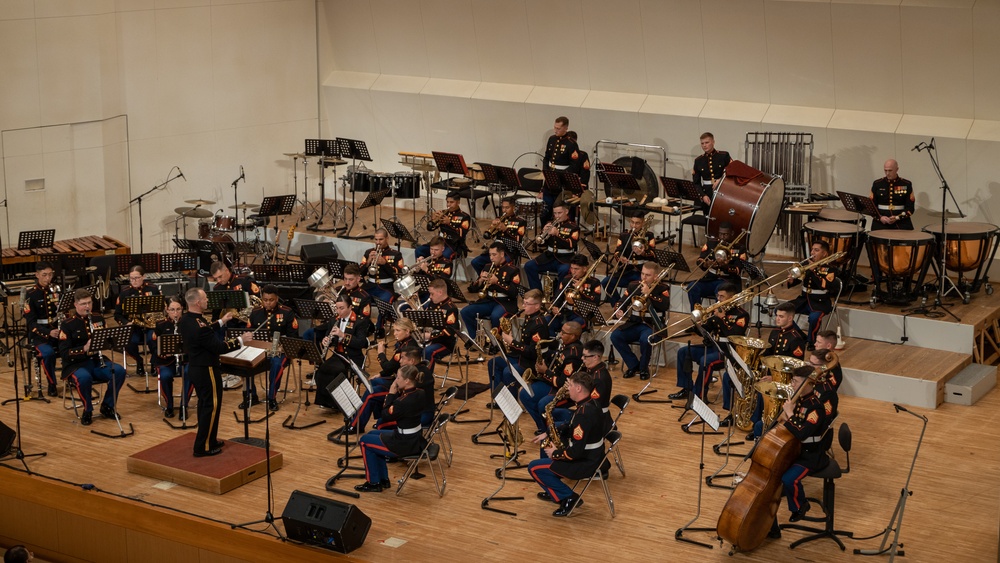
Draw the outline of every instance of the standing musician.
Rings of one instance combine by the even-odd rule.
[[[608,298],[612,299],[617,296],[619,287],[626,286],[640,278],[640,271],[638,263],[648,261],[655,261],[655,235],[648,229],[643,233],[646,222],[645,214],[639,214],[629,216],[630,229],[628,233],[618,237],[611,264],[617,263],[618,271],[605,277],[601,284]],[[635,242],[640,242],[645,249],[641,252],[636,250]]]
[[[801,314],[808,314],[808,335],[810,344],[814,344],[823,316],[832,312],[833,306],[830,291],[836,291],[839,286],[837,270],[828,264],[806,271],[802,279],[795,278],[789,273],[787,284],[789,288],[802,283],[802,293],[790,302],[795,306],[795,312]],[[811,245],[809,262],[815,263],[828,257],[830,252],[829,244],[823,240],[815,240]]]
[[[570,262],[570,267],[568,275],[560,280],[556,293],[563,295],[562,303],[554,303],[550,310],[551,316],[550,324],[553,332],[558,332],[566,321],[574,321],[580,324],[586,330],[587,320],[575,313],[573,307],[577,299],[581,299],[591,302],[596,306],[601,302],[602,290],[599,280],[595,276],[584,277],[590,266],[587,256],[580,254],[575,254]]]
[[[208,306],[207,294],[201,288],[191,288],[184,295],[189,310],[177,321],[184,349],[188,356],[190,380],[198,396],[198,425],[193,451],[195,457],[213,456],[220,453],[224,443],[217,438],[223,391],[221,373],[220,355],[240,348],[252,339],[252,333],[247,332],[235,339],[222,339],[224,328],[232,319],[232,312],[227,312],[217,321],[210,324],[202,317]]]
[[[520,283],[519,269],[512,265],[508,258],[506,246],[501,241],[494,241],[489,248],[491,264],[488,269],[484,269],[476,283],[475,291],[479,291],[480,298],[463,308],[460,315],[471,338],[475,338],[477,330],[477,318],[489,316],[493,327],[499,327],[499,319],[506,315],[516,314],[517,308],[518,287]]]
[[[482,234],[485,239],[502,237],[508,238],[520,243],[523,239],[528,221],[516,215],[517,207],[515,197],[506,197],[501,202],[501,216],[494,220],[488,230]],[[472,259],[471,264],[478,275],[490,262],[488,249],[478,256]]]
[[[359,315],[370,319],[372,298],[361,286],[361,270],[358,265],[353,263],[345,266],[343,270],[343,285],[339,295],[347,296],[350,301],[352,310]],[[302,337],[306,340],[310,340],[318,344],[319,337],[327,334],[333,325],[333,321],[329,321],[305,330]]]
[[[173,296],[168,299],[165,310],[166,318],[155,325],[152,336],[154,352],[151,359],[152,367],[158,375],[160,399],[165,418],[174,418],[173,382],[175,377],[180,376],[182,381],[181,396],[181,402],[183,406],[181,410],[181,421],[187,417],[187,405],[194,388],[191,383],[186,359],[180,354],[159,355],[157,341],[164,335],[172,335],[179,334],[179,321],[184,312],[183,299],[179,296]]]
[[[249,319],[249,325],[253,331],[261,331],[266,333],[269,341],[275,332],[286,337],[298,337],[298,323],[294,313],[291,308],[279,303],[278,288],[270,284],[264,286],[261,290],[262,307],[256,308],[251,312]],[[268,374],[267,405],[269,410],[276,412],[279,408],[276,397],[281,381],[283,372],[289,361],[285,354],[280,352],[270,359],[270,368]],[[248,383],[245,399],[251,405],[260,403],[256,386],[255,377],[250,377]],[[237,408],[242,409],[246,406],[242,404]]]
[[[569,263],[572,257],[577,251],[580,232],[578,224],[569,218],[569,206],[563,202],[553,207],[553,222],[546,224],[538,238],[546,249],[534,259],[525,263],[524,268],[528,283],[530,289],[542,289],[540,273],[555,272],[560,278],[566,275],[569,270]]]
[[[442,329],[430,330],[425,330],[423,340],[425,344],[424,357],[432,370],[438,358],[446,356],[454,350],[457,336],[461,329],[458,310],[452,302],[448,294],[448,287],[446,281],[439,279],[431,282],[429,286],[430,301],[424,309],[429,311],[434,310],[442,310],[445,318],[445,325]]]
[[[145,281],[143,266],[135,265],[129,271],[129,285],[122,288],[116,301],[114,317],[119,325],[130,325],[132,329],[128,342],[125,348],[125,353],[136,362],[136,375],[141,377],[145,375],[144,360],[139,351],[139,345],[145,341],[148,350],[152,349],[153,327],[147,328],[135,323],[135,319],[128,318],[123,309],[123,303],[128,297],[137,296],[149,296],[162,295],[158,287]]]
[[[721,362],[720,351],[706,339],[701,345],[689,345],[679,348],[677,355],[677,384],[680,390],[668,396],[672,400],[686,400],[692,390],[704,400],[708,385],[708,375],[716,363]],[[750,315],[741,305],[735,305],[726,309],[717,309],[713,316],[704,321],[702,327],[721,346],[727,345],[729,336],[745,336],[750,325]],[[739,291],[739,287],[727,282],[719,286],[717,297],[718,301],[722,302],[736,295]],[[723,381],[723,409],[730,410],[731,393],[729,381]],[[692,381],[691,368],[691,361],[699,362],[698,381]]]
[[[77,289],[74,294],[74,305],[76,316],[63,322],[59,334],[59,351],[63,367],[62,379],[71,378],[75,383],[78,395],[85,407],[80,419],[82,426],[91,425],[93,408],[91,390],[94,382],[103,383],[111,382],[104,395],[100,408],[100,413],[103,418],[116,419],[120,417],[115,409],[115,398],[125,381],[125,371],[124,367],[105,358],[98,349],[91,353],[93,331],[106,327],[102,315],[91,315],[92,295],[85,289]]]
[[[689,303],[693,311],[696,304],[700,304],[704,298],[714,296],[722,283],[728,282],[737,286],[737,293],[742,285],[740,262],[747,259],[745,251],[737,246],[732,248],[720,258],[716,256],[716,250],[724,250],[723,246],[729,246],[733,240],[732,224],[728,222],[722,222],[719,226],[717,243],[709,240],[702,246],[700,255],[696,262],[705,273],[700,279],[690,284],[688,291]]]
[[[911,218],[915,210],[915,197],[911,181],[901,178],[898,174],[898,164],[896,160],[890,159],[884,163],[884,177],[874,181],[871,190],[871,198],[880,212],[880,217],[872,225],[872,230],[890,229],[913,230]]]
[[[327,387],[338,375],[346,374],[350,377],[353,371],[345,358],[351,361],[360,369],[364,369],[366,349],[369,345],[368,336],[371,332],[372,326],[370,320],[352,310],[350,299],[347,295],[340,295],[336,300],[334,305],[337,315],[332,327],[322,341],[324,355],[329,348],[335,352],[319,366],[315,378],[317,388],[315,401],[317,405],[333,409],[337,406]]]
[[[619,353],[627,368],[622,377],[629,378],[639,375],[642,380],[650,379],[649,367],[651,359],[652,346],[648,340],[654,331],[663,327],[669,310],[669,286],[663,282],[655,283],[662,269],[656,262],[645,262],[642,267],[640,279],[629,284],[615,313],[616,319],[628,315],[611,333],[610,339],[614,347]],[[640,358],[636,358],[629,345],[638,341],[640,349]],[[633,304],[637,300],[645,300],[645,306],[641,309],[636,309]]]
[[[403,256],[399,251],[390,247],[388,232],[383,228],[377,228],[374,233],[374,247],[366,251],[360,263],[361,270],[365,273],[366,284],[364,289],[372,296],[388,303],[393,300],[393,283],[403,267]]]
[[[507,386],[514,392],[516,382],[511,371],[511,367],[519,372],[523,372],[525,367],[533,367],[537,361],[536,345],[540,341],[549,339],[550,329],[541,308],[543,294],[540,290],[530,290],[523,296],[523,313],[519,339],[515,340],[512,333],[503,333],[501,337],[510,366],[499,356],[492,358],[487,364],[492,396],[496,394],[500,387]],[[517,319],[512,319],[513,324]]]
[[[444,252],[444,257],[451,258],[454,252],[467,252],[466,237],[471,226],[471,216],[460,209],[461,197],[460,192],[450,192],[446,198],[446,209],[434,214],[433,218],[426,224],[429,231],[439,230],[439,235],[449,243]],[[429,245],[421,245],[415,248],[415,257],[420,258],[429,256]]]
[[[391,457],[395,458],[418,454],[426,444],[420,422],[426,403],[425,391],[419,387],[421,375],[417,368],[410,366],[404,366],[399,369],[386,397],[382,420],[386,422],[394,422],[396,426],[391,430],[372,430],[360,438],[360,446],[365,466],[366,482],[355,486],[355,490],[362,492],[380,492],[391,487],[386,460]]]
[[[232,271],[224,262],[216,261],[211,264],[210,269],[210,277],[215,283],[212,291],[242,291],[253,297],[260,297],[260,288],[250,277],[234,276]],[[232,317],[228,324],[228,328],[245,328],[245,324]],[[222,311],[213,311],[212,320],[215,321],[219,320]]]
[[[794,523],[802,519],[810,507],[806,497],[802,483],[803,478],[810,473],[823,469],[829,462],[829,458],[825,455],[822,438],[831,421],[821,400],[808,376],[808,371],[795,370],[790,383],[795,390],[801,388],[797,402],[786,401],[779,419],[785,428],[803,444],[798,457],[782,476],[783,489],[791,514],[789,520]]]
[[[26,291],[22,310],[30,340],[40,358],[47,385],[47,393],[51,398],[58,395],[55,371],[55,364],[59,342],[59,324],[58,305],[62,295],[51,284],[53,276],[53,265],[45,261],[38,261],[35,266],[36,284]]]
[[[550,445],[543,450],[547,457],[529,462],[529,471],[532,477],[543,489],[537,496],[543,500],[559,503],[559,507],[553,512],[553,516],[563,517],[569,514],[579,497],[562,479],[585,479],[591,476],[604,457],[604,441],[606,434],[606,423],[599,406],[591,397],[595,387],[593,376],[587,372],[580,371],[573,374],[567,384],[570,399],[577,404],[572,417],[559,431],[563,436],[564,448],[557,449]],[[534,438],[534,442],[543,444],[549,436],[544,432]]]
[[[702,209],[707,213],[711,205],[712,199],[717,182],[722,179],[725,169],[732,160],[728,152],[715,150],[714,134],[705,131],[700,137],[700,145],[704,153],[695,159],[692,175],[693,182],[701,189],[702,199],[699,203]]]
[[[537,430],[542,433],[547,426],[543,414],[547,405],[553,401],[558,390],[563,387],[567,378],[579,369],[582,364],[583,345],[579,342],[583,330],[578,323],[568,322],[563,326],[559,336],[560,341],[557,348],[550,347],[544,355],[536,359],[535,367],[536,380],[530,383],[534,396],[529,396],[526,390],[521,390],[519,397],[525,410],[536,424]],[[569,405],[569,400],[563,400],[556,407]],[[563,410],[560,414],[564,414],[568,411]]]

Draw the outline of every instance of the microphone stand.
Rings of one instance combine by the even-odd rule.
[[[153,187],[147,191],[129,201],[129,205],[136,202],[138,205],[140,244],[140,253],[143,253],[143,239],[142,204],[143,198],[164,187],[179,177],[183,177],[178,169],[178,174],[169,178],[164,182]]]
[[[27,454],[23,452],[22,445],[21,418],[20,404],[22,399],[19,396],[21,391],[18,379],[17,361],[13,362],[14,374],[13,380],[15,391],[15,397],[19,397],[14,401],[16,414],[15,423],[16,446],[10,449],[9,453],[6,457],[0,458],[0,462],[15,459],[21,462],[27,472],[30,476],[32,473],[25,459],[29,457],[43,457],[47,455],[47,452],[33,453]]]
[[[245,182],[245,176],[242,164],[240,167],[240,176],[231,183],[234,194],[234,205],[239,206],[238,189],[238,184],[241,179]],[[236,242],[234,250],[234,266],[240,263],[239,249],[240,237],[240,230],[238,227],[235,232],[236,236]],[[238,213],[239,209],[236,209],[238,219]]]

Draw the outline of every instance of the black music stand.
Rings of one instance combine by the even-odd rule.
[[[325,176],[322,172],[322,160],[325,158],[335,158],[341,156],[341,150],[337,141],[330,139],[305,139],[304,144],[304,154],[308,156],[319,156],[321,165],[320,182],[321,193],[319,206],[320,210],[317,220],[314,224],[307,226],[306,229],[318,232],[330,232],[338,230],[336,227],[328,228],[319,228],[327,213],[325,191],[326,180]]]
[[[396,311],[390,303],[373,296],[372,301],[379,313],[378,318],[379,325],[384,329],[387,321],[389,323],[393,323],[397,320],[398,316]]]
[[[62,296],[57,307],[57,313],[65,313],[74,309],[74,297],[75,291],[71,292],[67,291],[62,293]],[[92,296],[96,295],[97,289],[97,285],[91,285],[80,288],[88,291]]]
[[[681,199],[696,202],[703,202],[702,198],[703,195],[698,185],[693,182],[693,181],[685,179],[676,179],[676,182],[681,194]]]
[[[552,192],[556,186],[560,191],[564,191],[574,195],[578,195],[582,193],[581,181],[577,173],[552,170],[543,170],[546,188],[547,186]]]
[[[141,266],[145,272],[150,273],[161,271],[161,258],[159,253],[146,253],[144,254],[119,254],[115,255],[116,269],[121,274],[129,272],[133,266]]]
[[[839,197],[846,210],[870,216],[875,220],[879,220],[880,213],[873,200],[869,197],[840,191],[836,191]]]
[[[170,272],[197,271],[197,254],[192,252],[186,252],[182,253],[168,253],[160,255],[160,272]]]
[[[378,228],[381,206],[382,202],[386,196],[393,192],[391,188],[386,190],[369,192],[360,206],[356,208],[357,212],[367,208],[373,208],[373,214],[374,218],[373,225],[374,230]],[[343,234],[341,238],[358,240],[363,239],[369,239],[374,238],[374,233],[370,235],[366,234],[360,235],[350,235],[350,228],[347,233]],[[353,230],[353,222],[351,227]]]
[[[496,469],[496,475],[501,481],[500,486],[492,493],[481,501],[481,508],[487,510],[515,517],[516,513],[489,506],[491,501],[502,501],[523,500],[524,496],[508,497],[499,497],[495,496],[506,486],[506,472],[509,466],[513,465],[512,469],[524,467],[518,460],[517,445],[509,442],[505,433],[498,427],[496,433],[500,436],[502,441],[499,445],[503,446],[503,453],[498,455],[491,455],[491,458],[502,458],[503,461],[500,468]],[[498,405],[504,417],[500,424],[508,423],[513,429],[518,427],[518,419],[524,411],[506,386],[501,386],[494,395],[494,404]]]
[[[310,272],[308,268],[309,264],[301,263],[289,263],[287,264],[262,264],[254,265],[254,274],[256,281],[260,284],[272,283],[277,284],[300,284],[312,274],[315,268]]]
[[[465,176],[468,174],[468,169],[464,160],[464,156],[456,153],[449,153],[436,151],[432,151],[432,155],[436,166],[439,172],[443,172],[449,175],[455,174]]]
[[[395,238],[397,251],[400,251],[401,247],[401,242],[404,240],[416,245],[416,240],[406,227],[396,220],[395,218],[387,219],[382,218],[380,221],[391,237]]]
[[[507,249],[507,253],[516,266],[523,260],[531,258],[522,244],[513,238],[501,235],[497,237],[497,240],[503,243]]]
[[[696,514],[688,523],[675,531],[675,540],[711,549],[715,547],[711,544],[684,537],[685,531],[714,532],[718,535],[716,527],[690,527],[701,517],[701,506],[704,465],[705,426],[709,426],[717,431],[719,427],[719,418],[700,398],[691,393],[691,406],[698,416],[688,426],[700,419],[702,423],[701,440],[701,449],[699,465],[698,490],[698,500]]]
[[[571,310],[577,315],[583,318],[589,322],[596,316],[601,316],[599,309],[600,303],[584,298],[575,299]],[[604,320],[602,316],[602,321]]]
[[[297,338],[282,336],[280,340],[281,349],[288,358],[296,360],[301,377],[301,364],[303,360],[313,365],[315,370],[322,362],[319,349],[314,342]],[[296,426],[297,418],[303,405],[308,409],[310,405],[309,397],[310,387],[305,387],[304,401],[300,400],[293,415],[289,415],[282,424],[283,427],[292,430],[300,430],[314,427],[326,423],[325,418],[303,425]]]
[[[337,316],[332,306],[329,302],[322,302],[305,299],[294,299],[293,303],[299,314],[300,318],[316,319],[324,322],[332,321]]]
[[[581,238],[580,240],[590,255],[592,259],[596,260],[600,259],[606,255],[595,243],[590,240],[586,238]]]
[[[144,315],[156,313],[163,313],[165,303],[163,295],[137,295],[126,297],[122,302],[122,310],[126,317],[133,320]],[[130,383],[126,384],[128,388],[137,393],[146,394],[156,392],[156,389],[151,389],[149,385],[149,376],[152,372],[152,368],[144,377],[145,389],[139,389],[135,387]],[[152,330],[135,324],[130,326],[130,338],[132,330],[139,329],[142,335],[140,344],[146,348],[146,330]]]
[[[97,329],[91,334],[91,352],[105,350],[114,351],[119,350],[123,351],[129,339],[132,327],[126,326]],[[121,424],[120,415],[115,417],[119,428],[119,434],[109,434],[91,430],[91,433],[109,438],[123,438],[134,435],[134,428],[129,422],[129,432],[125,432]],[[114,391],[115,385],[113,368],[110,383],[112,387],[113,410],[117,413],[117,403],[118,393]]]
[[[215,290],[207,292],[208,305],[206,310],[213,311],[227,309],[244,309],[249,307],[249,300],[248,295],[245,291],[227,290]]]
[[[338,376],[326,387],[344,416],[344,428],[349,427],[353,418],[363,403],[354,386],[350,381],[350,373]],[[355,492],[337,488],[334,486],[339,479],[346,478],[365,478],[365,473],[347,473],[350,468],[351,451],[350,440],[344,439],[345,454],[338,464],[342,468],[325,482],[325,490],[354,498],[360,498],[359,494]]]
[[[690,272],[690,268],[686,261],[681,253],[666,249],[654,248],[653,250],[656,261],[662,268],[673,267],[675,272]]]
[[[441,278],[446,281],[448,288],[448,296],[460,303],[466,303],[467,300],[463,291],[458,284],[453,278]]]
[[[17,250],[31,250],[48,249],[54,247],[55,233],[55,229],[44,229],[46,230],[23,231],[19,233]]]
[[[344,275],[344,269],[349,265],[358,263],[345,260],[337,259],[327,263],[328,272],[333,279],[343,279]]]
[[[182,361],[181,356],[183,356],[182,337],[178,334],[165,334],[157,336],[158,356],[166,356],[171,355],[175,356],[175,365],[176,373],[175,377],[179,377],[181,382],[180,386],[181,390],[180,395],[179,415],[181,422],[180,426],[173,424],[170,419],[165,417],[162,419],[167,425],[173,429],[185,430],[198,427],[198,422],[188,425],[188,406],[185,400],[185,394],[186,390],[184,385],[185,375],[184,370],[188,369]]]
[[[275,233],[275,239],[274,244],[278,246],[279,223],[278,216],[291,214],[296,201],[296,194],[278,196],[269,196],[264,198],[259,207],[258,216],[266,218],[275,217],[274,227]]]

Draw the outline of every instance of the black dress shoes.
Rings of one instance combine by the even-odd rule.
[[[48,385],[47,391],[47,395],[50,397],[57,397],[58,395],[58,390],[56,385]]]
[[[542,491],[537,493],[537,497],[542,500],[544,501],[551,502],[556,502],[547,491]]]
[[[119,419],[120,415],[112,408],[103,405],[100,409],[100,413],[102,417],[109,419]]]
[[[243,410],[251,406],[255,405],[259,405],[261,402],[259,398],[255,396],[251,396],[249,400],[245,400],[238,405],[238,409]]]
[[[220,450],[224,447],[226,443],[222,441],[217,440],[212,443],[212,449],[220,449]]]
[[[222,452],[222,448],[213,448],[206,451],[194,451],[193,456],[197,458],[213,456],[218,455]]]
[[[650,377],[650,372],[644,370],[639,372],[639,376],[641,380],[649,380],[651,376]]]
[[[164,417],[170,419],[174,418],[176,412],[172,409],[165,409],[164,413]]]
[[[267,402],[267,406],[269,411],[274,412],[278,412],[279,408],[278,402],[274,399],[268,399]]]
[[[92,424],[92,411],[86,411],[82,413],[80,420],[82,426],[88,426]]]
[[[380,492],[386,489],[390,488],[391,484],[388,480],[384,480],[379,483],[364,482],[354,487],[355,490],[361,492]]]
[[[638,370],[633,369],[629,369],[623,374],[623,378],[627,379],[630,378],[634,377],[638,374]]]
[[[797,522],[803,519],[808,511],[810,507],[807,503],[800,511],[793,511],[789,519],[790,522]]]
[[[668,395],[668,398],[674,400],[686,400],[688,397],[690,391],[682,389],[674,393]]]
[[[580,506],[584,505],[581,499],[578,503],[579,495],[573,494],[560,502],[560,507],[553,512],[553,516],[558,517],[567,517],[575,505]]]

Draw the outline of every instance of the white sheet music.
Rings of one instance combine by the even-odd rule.
[[[511,366],[511,373],[522,389],[526,390],[530,397],[534,397],[534,393],[529,384],[524,380],[519,372]],[[486,332],[493,347],[494,346],[503,349],[502,345],[494,336],[490,330]]]
[[[266,350],[249,346],[243,346],[242,348],[227,353],[223,355],[231,358],[251,362],[255,361],[261,355],[266,354]]]
[[[346,417],[353,417],[362,404],[361,399],[347,378],[343,378],[338,386],[332,391],[331,395]]]
[[[506,386],[502,386],[494,398],[495,402],[500,408],[508,422],[513,425],[517,423],[517,420],[523,411],[518,402],[510,392]]]
[[[733,384],[736,391],[741,399],[745,397],[745,392],[731,361],[727,359],[727,376]],[[742,359],[739,361],[745,365],[742,361]],[[736,357],[739,358],[738,354]]]
[[[718,415],[702,400],[697,395],[693,395],[692,398],[691,408],[697,413],[699,417],[707,423],[712,429],[716,431],[719,429],[720,421]]]

